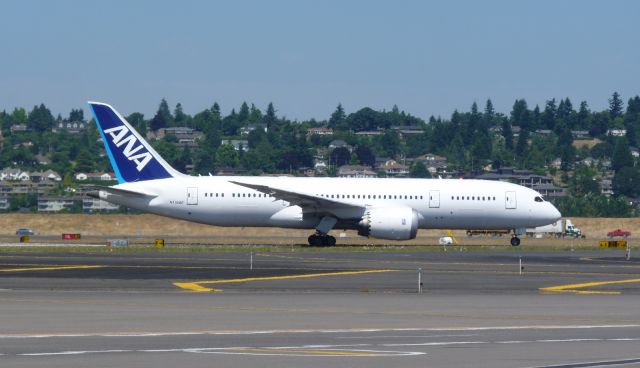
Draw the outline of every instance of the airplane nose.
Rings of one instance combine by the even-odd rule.
[[[562,216],[558,209],[552,204],[550,202],[549,205],[550,206],[549,211],[550,223],[560,220]]]

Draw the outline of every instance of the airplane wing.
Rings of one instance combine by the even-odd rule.
[[[271,186],[246,183],[235,181],[228,181],[234,184],[252,189],[269,195],[279,200],[283,200],[292,204],[305,208],[312,208],[328,210],[335,209],[364,209],[363,206],[342,202],[340,200],[321,197],[278,188]]]
[[[95,198],[99,198],[99,192],[102,191],[111,194],[127,197],[149,198],[149,199],[157,197],[157,195],[125,189],[106,186],[93,186],[90,188],[95,190],[95,192],[88,192],[87,195]]]

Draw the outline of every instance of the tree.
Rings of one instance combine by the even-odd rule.
[[[592,168],[585,165],[576,165],[573,175],[569,183],[571,193],[575,196],[583,196],[591,194],[600,194],[600,188],[596,179],[596,171]]]
[[[86,149],[82,149],[78,154],[75,161],[76,161],[75,170],[77,172],[83,172],[85,173],[94,171],[94,161],[92,156]]]
[[[328,127],[338,130],[345,130],[348,128],[346,124],[346,117],[345,112],[341,104],[338,104],[335,111],[332,113],[330,118],[328,122]]]
[[[50,131],[54,125],[55,119],[48,108],[47,109],[43,103],[38,106],[34,106],[33,110],[29,114],[27,118],[27,127],[36,132],[43,132]]]
[[[227,144],[223,144],[217,149],[216,154],[216,162],[219,167],[236,167],[238,164],[238,154],[233,145]]]
[[[618,139],[615,145],[613,153],[612,162],[612,168],[616,172],[625,167],[634,167],[634,160],[629,148],[626,138],[623,137]]]
[[[344,147],[337,147],[331,152],[330,157],[330,165],[333,165],[337,167],[347,164],[350,160],[351,159],[351,155],[348,149]]]
[[[146,137],[147,131],[147,124],[142,113],[136,112],[133,113],[126,117],[126,120],[139,132],[142,137]]]
[[[614,92],[609,100],[609,113],[611,117],[612,120],[614,120],[618,117],[622,116],[623,110],[623,102],[618,93],[619,92]]]
[[[150,122],[150,128],[155,131],[159,129],[169,127],[174,125],[173,117],[170,112],[169,107],[165,99],[162,99],[157,112]]]
[[[174,119],[176,126],[186,126],[187,124],[188,117],[183,111],[183,109],[181,103],[177,103],[175,108],[174,111]]]
[[[375,156],[371,150],[368,145],[367,145],[362,144],[357,146],[355,151],[357,158],[362,165],[366,165],[372,167],[375,165]]]
[[[616,196],[623,195],[629,197],[637,197],[640,193],[640,170],[637,169],[639,168],[626,166],[617,171],[613,178],[612,187],[613,191]]]
[[[237,121],[242,124],[247,122],[248,121],[250,112],[248,104],[245,102],[243,102],[237,116]]]
[[[276,111],[274,108],[273,104],[270,102],[268,105],[266,113],[263,118],[263,122],[266,126],[267,127],[267,131],[273,127],[276,122]]]
[[[432,177],[431,173],[427,170],[426,166],[421,162],[417,161],[411,166],[410,171],[410,176],[414,178],[430,178]]]
[[[68,122],[84,121],[84,113],[82,109],[72,109],[69,115]]]
[[[502,135],[505,141],[505,148],[510,151],[514,149],[513,142],[513,134],[511,126],[508,119],[504,118],[502,124]]]

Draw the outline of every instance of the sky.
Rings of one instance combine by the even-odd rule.
[[[340,102],[348,113],[367,107],[390,110],[395,104],[402,110],[425,119],[432,115],[448,118],[454,110],[468,111],[474,100],[482,108],[489,97],[498,112],[508,113],[516,99],[525,98],[531,108],[549,99],[569,97],[576,108],[585,99],[593,110],[604,110],[612,93],[617,90],[625,101],[640,93],[640,49],[637,45],[640,28],[640,1],[511,1],[450,1],[300,0],[174,1],[6,0],[0,8],[0,110],[12,111],[15,106],[29,109],[42,102],[55,113],[67,116],[72,108],[86,108],[88,99],[110,103],[124,115],[139,111],[151,119],[163,97],[173,107],[179,101],[187,113],[194,114],[219,103],[225,115],[246,101],[264,110],[271,101],[280,116],[298,120],[326,120]]]

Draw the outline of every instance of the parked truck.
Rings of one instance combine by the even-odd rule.
[[[556,238],[565,237],[581,238],[585,238],[580,229],[573,224],[570,219],[561,219],[551,224],[542,226],[534,228],[527,228],[525,232],[527,236],[531,237],[538,236],[545,236],[543,235],[555,236]]]

